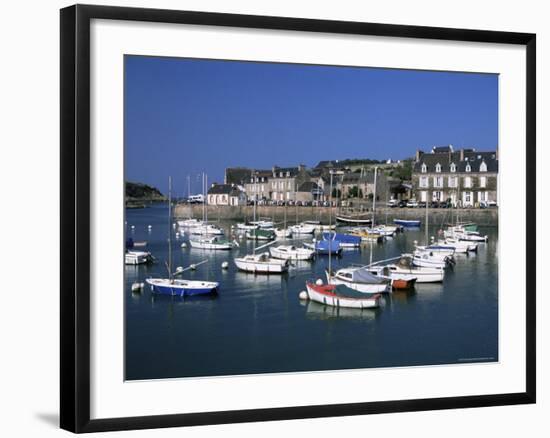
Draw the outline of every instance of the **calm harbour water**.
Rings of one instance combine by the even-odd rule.
[[[126,380],[363,368],[487,362],[498,360],[498,228],[479,228],[490,237],[488,243],[479,245],[478,253],[458,254],[455,268],[448,271],[442,284],[418,284],[413,291],[390,293],[383,298],[379,310],[337,309],[299,300],[298,293],[305,289],[305,280],[321,278],[328,265],[328,257],[322,255],[312,262],[300,262],[286,275],[257,276],[237,271],[232,259],[252,251],[255,243],[240,239],[240,247],[230,251],[209,251],[180,247],[187,237],[173,238],[173,266],[185,266],[208,259],[208,263],[184,274],[184,278],[220,282],[220,293],[213,297],[177,298],[152,294],[148,286],[140,293],[132,293],[131,286],[134,281],[144,282],[148,276],[165,277],[168,248],[167,204],[126,211],[127,235],[137,241],[148,241],[146,249],[156,257],[158,263],[148,266],[125,266]],[[367,244],[359,250],[346,250],[341,258],[333,258],[334,269],[389,258],[413,250],[413,240],[424,241],[425,231],[421,229],[400,234],[383,244]],[[230,261],[229,270],[221,269],[222,261]],[[227,234],[232,223],[222,222]],[[285,241],[298,244],[305,239]],[[429,234],[435,235],[436,227]]]

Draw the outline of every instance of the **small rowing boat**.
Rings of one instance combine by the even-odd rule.
[[[380,294],[367,295],[352,290],[344,286],[339,286],[331,284],[324,284],[320,281],[321,284],[306,282],[306,287],[307,291],[301,293],[299,298],[308,299],[329,306],[347,308],[366,309],[379,307]]]

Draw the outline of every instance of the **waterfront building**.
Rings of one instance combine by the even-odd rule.
[[[235,206],[246,205],[246,194],[240,189],[237,186],[228,184],[213,184],[208,191],[207,196],[207,205],[226,206]]]
[[[313,201],[325,201],[325,194],[323,189],[316,183],[312,181],[304,181],[298,188],[296,192],[296,201],[304,202],[309,203]]]
[[[274,201],[283,201],[296,200],[296,195],[298,188],[302,184],[307,181],[310,181],[310,177],[304,165],[301,164],[297,167],[282,167],[274,166],[271,171],[271,175],[269,178],[270,199]]]
[[[498,199],[498,151],[481,152],[472,148],[455,151],[452,145],[440,147],[433,147],[431,152],[425,153],[418,149],[415,159],[412,176],[413,193],[418,201],[450,201],[454,206],[473,207],[489,203],[496,203]]]
[[[271,174],[272,174],[271,170],[267,170],[255,169],[256,170],[251,170],[246,180],[244,187],[247,197],[249,201],[258,200],[265,200],[270,199],[271,195],[270,186],[269,186]]]

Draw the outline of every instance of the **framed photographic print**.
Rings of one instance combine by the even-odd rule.
[[[85,432],[535,403],[535,34],[210,13],[78,5],[61,10],[61,427],[74,432]]]

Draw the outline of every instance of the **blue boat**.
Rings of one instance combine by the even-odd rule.
[[[304,243],[304,246],[313,249],[320,255],[340,255],[342,252],[342,247],[340,241],[336,240],[321,240],[314,243],[308,244],[310,243]]]
[[[418,228],[422,225],[420,220],[410,220],[398,219],[394,219],[394,223],[398,225],[400,225],[406,228]]]
[[[171,177],[169,177],[168,216],[168,260],[166,264],[168,271],[168,278],[149,278],[145,280],[149,284],[153,293],[180,297],[202,295],[217,294],[219,283],[215,282],[196,280],[177,279],[173,277],[208,261],[205,260],[197,264],[192,265],[187,268],[178,268],[174,274],[172,271],[172,242],[171,238],[172,230],[170,225],[172,224],[171,203]]]
[[[335,240],[340,241],[340,246],[345,248],[348,247],[359,247],[361,243],[361,237],[353,235],[340,233],[328,232],[324,232],[323,237],[324,241]]]
[[[180,279],[163,279],[151,278],[145,280],[151,287],[151,291],[154,293],[181,297],[188,296],[211,294],[217,293],[219,283],[215,282],[200,281],[196,281]]]

